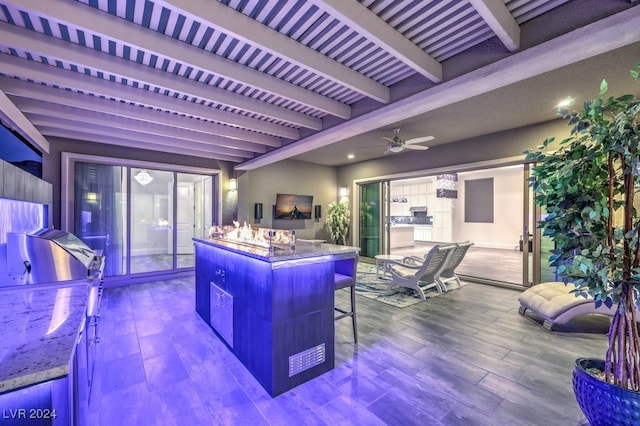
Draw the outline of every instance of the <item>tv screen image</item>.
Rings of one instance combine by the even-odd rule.
[[[313,200],[313,196],[307,195],[277,194],[276,200],[275,219],[288,220],[307,219],[311,219],[311,215]]]

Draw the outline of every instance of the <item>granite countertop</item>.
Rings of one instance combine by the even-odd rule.
[[[74,352],[76,341],[85,315],[88,288],[86,280],[78,280],[52,284],[32,285],[0,289],[0,393],[3,393],[66,376],[69,372],[70,361]]]
[[[194,238],[193,240],[204,244],[218,247],[272,263],[326,256],[345,255],[361,251],[359,247],[348,246],[322,243],[323,244],[301,242],[296,244],[295,249],[277,249],[271,252],[266,248],[259,247],[220,239],[202,239]]]

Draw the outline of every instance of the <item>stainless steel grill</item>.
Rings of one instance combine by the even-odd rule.
[[[6,248],[6,270],[9,277],[5,285],[63,285],[67,282],[81,282],[86,280],[88,287],[86,315],[82,334],[83,338],[82,365],[79,369],[84,372],[82,393],[87,404],[90,397],[96,349],[99,338],[98,328],[100,315],[100,306],[103,289],[102,283],[105,259],[101,254],[93,250],[76,236],[70,233],[54,229],[41,229],[31,234],[19,233],[8,233]]]
[[[30,234],[18,233],[7,233],[7,273],[15,279],[19,278],[22,284],[28,284],[51,283],[63,281],[83,279],[101,279],[104,266],[104,257],[100,256],[74,235],[64,231],[53,229],[42,229]]]

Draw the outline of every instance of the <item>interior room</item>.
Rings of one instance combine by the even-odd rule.
[[[523,154],[553,136],[560,142],[570,131],[557,106],[569,97],[576,106],[595,96],[606,78],[611,96],[640,93],[631,72],[640,61],[640,4],[635,0],[364,0],[348,2],[325,0],[48,0],[0,0],[0,332],[7,342],[0,351],[0,407],[8,424],[25,424],[23,414],[35,409],[50,425],[221,424],[473,424],[588,425],[572,391],[572,373],[576,358],[604,356],[610,315],[582,315],[548,330],[543,315],[521,311],[520,294],[542,283],[559,281],[556,269],[548,264],[555,244],[537,228],[546,213],[531,190],[532,167]],[[438,272],[425,283],[429,259],[443,257]],[[413,262],[419,277],[401,271]],[[460,260],[447,276],[445,263]]]

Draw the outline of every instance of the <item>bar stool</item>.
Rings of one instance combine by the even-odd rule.
[[[355,299],[356,293],[355,291],[357,271],[358,256],[357,253],[355,259],[338,260],[335,264],[334,283],[334,290],[337,291],[337,290],[349,287],[350,291],[351,307],[350,311],[349,311],[336,307],[333,308],[341,314],[335,317],[335,321],[341,319],[348,317],[352,317],[352,322],[354,337],[354,343],[357,343],[356,301]]]

